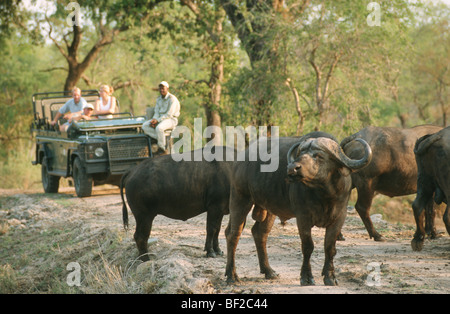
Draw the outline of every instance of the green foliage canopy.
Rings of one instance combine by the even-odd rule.
[[[448,106],[450,98],[450,35],[449,30],[450,10],[448,6],[427,1],[385,0],[374,1],[380,5],[380,26],[369,26],[367,20],[372,11],[367,8],[368,1],[279,0],[271,1],[200,0],[196,1],[142,0],[79,0],[84,20],[76,58],[80,63],[104,37],[108,40],[76,82],[83,89],[97,88],[102,84],[114,85],[123,110],[142,116],[147,106],[152,106],[158,94],[155,86],[163,79],[171,82],[171,90],[182,102],[181,124],[192,127],[194,117],[205,117],[206,109],[217,112],[223,125],[280,125],[280,135],[287,136],[319,129],[329,132],[340,138],[354,132],[367,125],[410,126],[423,123],[448,125]],[[0,3],[0,120],[0,161],[7,165],[11,149],[21,147],[30,156],[29,126],[32,118],[31,95],[36,92],[62,90],[69,72],[68,64],[55,42],[64,47],[72,43],[74,30],[67,25],[67,1],[57,1],[51,11],[32,10],[24,5],[38,1],[7,0]],[[213,70],[219,60],[223,61],[222,77],[216,77]],[[222,94],[219,101],[214,103],[213,91],[217,92],[218,83]]]

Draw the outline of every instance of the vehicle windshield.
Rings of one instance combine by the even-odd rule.
[[[127,128],[132,127],[138,125],[140,127],[145,120],[145,117],[140,116],[138,117],[131,117],[107,119],[100,119],[82,120],[75,122],[80,131],[87,131],[93,129],[97,130],[107,128]]]

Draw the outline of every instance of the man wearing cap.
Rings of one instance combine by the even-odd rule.
[[[86,120],[90,120],[93,118],[92,116],[94,109],[94,105],[90,103],[88,103],[83,107],[83,111],[81,115],[76,115],[78,116],[72,117],[69,121],[69,122],[81,120],[81,119]]]
[[[86,104],[80,114],[80,112],[75,112],[67,122],[60,126],[60,130],[66,132],[68,129],[72,123],[72,122],[82,120],[80,119],[86,120],[90,120],[93,118],[92,116],[94,109],[94,105],[90,103],[86,103]]]
[[[180,114],[180,104],[177,98],[173,94],[169,93],[169,85],[166,81],[162,81],[159,85],[160,96],[158,96],[153,117],[148,121],[145,122],[142,126],[144,133],[153,138],[157,139],[158,143],[158,153],[164,153],[165,151],[166,141],[164,132],[169,129],[174,129],[178,122],[177,118]]]

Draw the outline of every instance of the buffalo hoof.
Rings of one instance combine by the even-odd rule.
[[[230,285],[236,284],[240,282],[239,278],[235,273],[234,275],[228,276],[227,277],[226,283]]]
[[[222,252],[219,248],[219,250],[216,250],[207,252],[206,257],[209,258],[216,258],[218,256],[223,256],[223,250]]]
[[[271,270],[263,272],[265,273],[265,279],[269,279],[271,280],[278,279],[279,277],[279,276],[275,271],[271,269]]]
[[[337,280],[334,276],[330,277],[331,276],[325,276],[324,279],[324,284],[327,286],[336,286],[338,285],[338,281]]]
[[[345,241],[345,238],[342,233],[340,233],[337,238],[337,241]]]
[[[206,257],[209,258],[215,258],[217,256],[215,252],[213,251],[211,252],[207,252]]]
[[[422,238],[422,240],[418,239],[416,239],[414,238],[411,242],[411,246],[413,251],[421,251],[423,248],[424,242]]]
[[[149,255],[148,253],[145,253],[141,255],[140,254],[139,258],[141,261],[142,262],[146,262],[150,260]]]
[[[374,241],[379,242],[385,242],[386,240],[384,237],[379,234],[377,234],[373,236],[374,240]]]
[[[302,286],[314,286],[315,284],[315,282],[312,276],[308,276],[306,277],[302,277],[300,280],[301,287]]]
[[[432,230],[434,231],[427,232],[427,235],[429,239],[433,240],[441,237],[442,236],[435,231],[437,230]]]

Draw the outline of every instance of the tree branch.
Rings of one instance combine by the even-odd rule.
[[[203,15],[196,4],[191,0],[180,0],[181,4],[187,6],[195,15],[198,21],[201,21],[205,26],[206,30],[210,36],[213,41],[213,42],[218,43],[220,40],[219,36],[213,31],[213,27],[211,26],[209,22]]]
[[[209,81],[205,80],[201,79],[203,80],[184,80],[184,84],[194,83],[196,84],[200,84],[204,83],[205,84],[209,87],[211,87],[211,83]]]
[[[68,71],[67,68],[63,67],[55,67],[47,69],[44,70],[40,70],[40,72],[51,72],[57,70],[62,70],[67,72]]]
[[[316,74],[316,84],[315,88],[316,94],[316,104],[319,110],[319,112],[322,111],[322,103],[321,86],[322,73],[321,71],[315,62],[315,54],[317,50],[318,46],[316,45],[312,50],[310,55],[309,62],[313,68]]]
[[[128,81],[122,82],[119,82],[113,86],[114,90],[116,90],[127,87],[132,86],[139,86],[143,84],[141,82],[137,82],[132,80]]]
[[[95,86],[96,84],[92,82],[90,78],[89,78],[84,74],[82,74],[81,77],[89,87],[94,84]]]
[[[333,72],[338,63],[341,56],[341,55],[338,54],[336,52],[334,55],[334,59],[330,67],[326,77],[325,82],[322,93],[322,97],[325,99],[327,98],[327,94],[329,86],[329,83]]]
[[[310,0],[304,0],[302,3],[298,2],[294,2],[288,9],[289,12],[293,12],[296,11],[295,13],[296,15],[301,14],[302,14],[309,5],[310,4]],[[299,7],[299,9],[296,8]]]
[[[220,0],[222,6],[226,12],[233,26],[237,32],[239,38],[243,44],[245,44],[245,40],[251,32],[251,28],[250,30],[249,25],[246,21],[246,19],[244,16],[239,10],[236,5],[235,5],[229,0]]]
[[[69,52],[69,56],[71,56],[75,61],[77,58],[77,54],[81,41],[82,36],[82,32],[80,27],[76,25],[73,25],[73,37],[71,45],[70,45],[68,50]]]
[[[66,60],[69,60],[69,57],[62,47],[59,44],[52,36],[52,33],[53,29],[49,19],[46,14],[45,17],[45,18],[49,25],[49,33],[48,35],[49,37],[58,49],[62,55],[63,55]]]
[[[115,29],[105,36],[102,36],[97,42],[91,49],[80,64],[79,65],[80,70],[83,72],[91,63],[97,56],[100,51],[103,47],[112,43],[114,39],[114,38],[120,31],[119,29]]]
[[[285,82],[285,85],[289,87],[291,90],[293,94],[297,113],[299,117],[299,120],[297,124],[297,130],[296,134],[299,135],[302,133],[304,117],[300,106],[299,95],[298,91],[297,90],[294,86],[290,78],[287,78]]]

